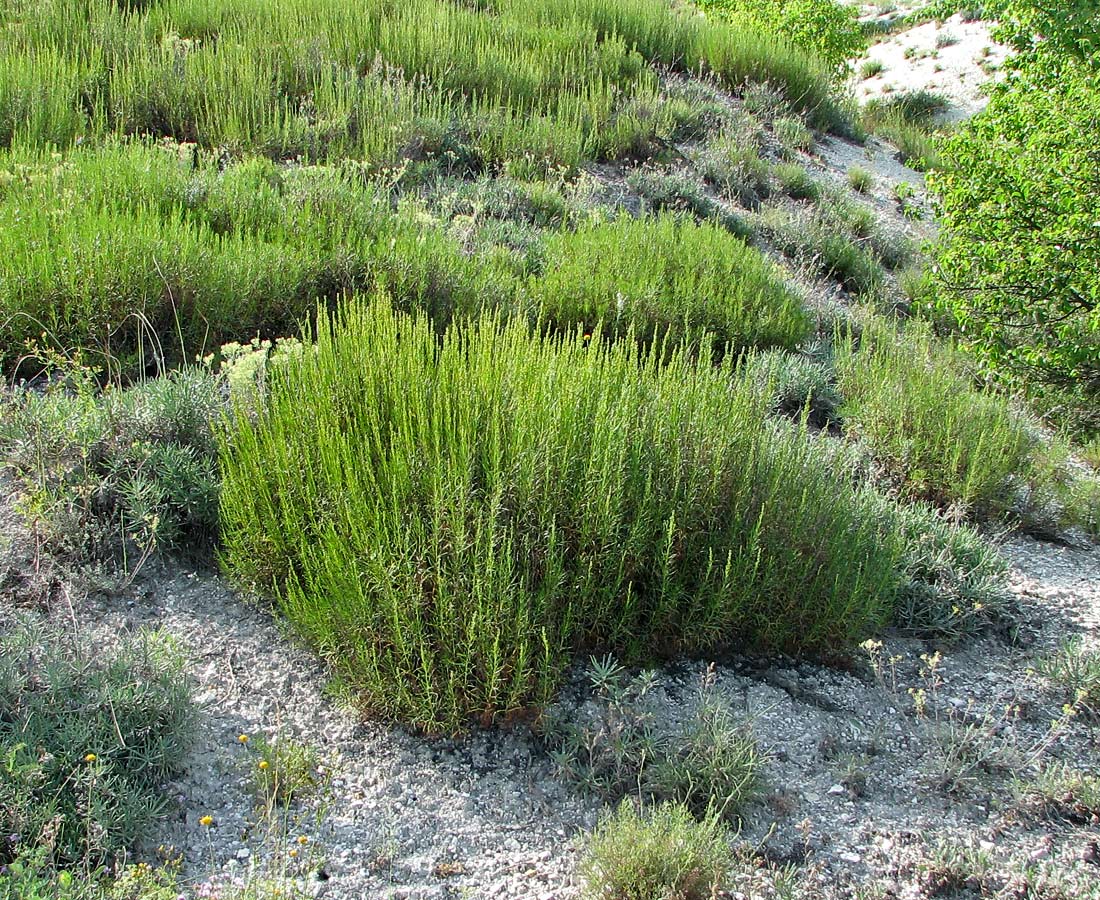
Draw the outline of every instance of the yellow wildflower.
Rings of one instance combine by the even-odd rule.
[[[205,815],[198,820],[202,826],[207,827],[211,826],[213,823],[213,817],[209,815]]]

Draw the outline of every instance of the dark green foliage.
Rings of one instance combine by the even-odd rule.
[[[14,851],[28,855],[38,846],[52,863],[95,867],[129,847],[165,807],[161,783],[180,768],[194,723],[189,691],[173,649],[156,635],[138,636],[113,652],[97,645],[93,653],[87,635],[66,635],[49,626],[28,620],[15,623],[0,639],[0,832],[0,863],[10,862]]]
[[[696,344],[713,344],[718,351],[727,345],[734,353],[746,347],[795,346],[809,333],[810,321],[797,296],[784,284],[779,270],[758,252],[714,223],[696,224],[667,214],[650,221],[624,217],[610,223],[586,225],[574,232],[555,234],[546,241],[546,274],[530,284],[529,292],[549,324],[568,331],[580,327],[591,333],[600,323],[606,336],[620,337],[631,331],[636,339],[648,343],[668,335],[673,340],[687,338]]]
[[[730,835],[715,818],[698,822],[685,807],[677,804],[665,804],[640,810],[628,800],[624,800],[613,814],[607,816],[590,839],[586,854],[580,865],[580,872],[585,884],[583,895],[587,900],[710,900],[726,887],[731,858]]]
[[[472,715],[489,717],[547,700],[565,663],[578,646],[613,649],[629,660],[738,643],[794,649],[835,646],[862,636],[885,615],[895,585],[893,541],[863,511],[866,499],[821,470],[800,433],[767,426],[757,393],[725,367],[658,348],[639,356],[633,341],[608,344],[600,337],[533,338],[524,325],[488,322],[449,331],[439,346],[427,323],[354,302],[335,321],[321,316],[317,349],[268,374],[269,399],[258,417],[239,414],[222,447],[222,522],[226,569],[240,582],[274,594],[282,611],[328,660],[369,709],[434,729],[460,730]]]

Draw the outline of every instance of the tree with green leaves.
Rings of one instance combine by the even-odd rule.
[[[988,107],[961,127],[942,147],[942,168],[929,177],[943,227],[935,255],[940,285],[939,306],[955,320],[963,340],[999,377],[1031,385],[1058,385],[1100,397],[1100,20],[1093,0],[1014,0],[1007,5],[998,35],[1017,50],[1007,77],[992,88]]]
[[[848,73],[850,59],[861,53],[867,43],[855,7],[842,5],[834,0],[697,0],[697,4],[709,14],[734,20],[749,20],[763,30],[779,34],[798,46],[816,55],[841,79]]]

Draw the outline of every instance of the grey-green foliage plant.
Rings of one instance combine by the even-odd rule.
[[[766,393],[769,413],[798,419],[805,415],[812,426],[823,427],[839,422],[839,410],[842,400],[835,383],[835,376],[828,362],[783,351],[769,351],[749,356],[744,364]]]
[[[671,803],[639,808],[629,800],[624,800],[615,811],[606,816],[589,840],[579,871],[584,882],[583,895],[587,900],[709,900],[725,889],[728,881],[731,856],[729,833],[719,820],[712,818],[699,821],[682,805]]]
[[[3,419],[0,429],[0,446],[23,489],[22,512],[33,520],[52,551],[72,563],[112,563],[130,569],[155,548],[182,549],[201,554],[211,549],[218,520],[218,477],[213,427],[225,404],[217,381],[208,371],[198,368],[182,369],[122,389],[112,386],[100,390],[92,371],[77,364],[54,368],[54,378],[43,388],[24,386],[7,393],[2,401]]]
[[[893,622],[901,631],[925,637],[957,639],[972,635],[992,627],[1008,625],[1012,612],[1011,595],[1007,588],[1007,563],[994,547],[974,529],[946,519],[942,513],[923,503],[884,506],[902,535],[903,549],[900,563],[903,579],[894,605]]]
[[[315,350],[268,374],[264,409],[237,413],[221,444],[223,562],[236,581],[272,594],[279,609],[327,659],[368,709],[431,729],[459,730],[473,717],[490,718],[548,700],[570,655],[579,647],[613,649],[632,662],[662,652],[698,651],[733,642],[795,650],[846,644],[886,617],[895,582],[895,544],[865,512],[867,499],[820,468],[798,430],[775,428],[766,421],[757,389],[708,356],[660,346],[641,352],[634,341],[608,342],[597,333],[539,337],[523,323],[488,319],[451,329],[439,340],[428,322],[359,300],[347,302],[333,318],[320,311]]]
[[[711,185],[725,198],[748,208],[754,208],[770,193],[769,165],[761,156],[763,141],[763,130],[758,122],[746,112],[713,137],[693,155],[693,161],[707,183]]]
[[[827,278],[835,280],[847,291],[854,294],[867,294],[875,292],[882,283],[884,272],[882,264],[862,238],[852,237],[847,227],[836,223],[828,213],[820,208],[791,210],[775,204],[768,204],[760,211],[759,220],[761,231],[779,251],[792,260]]]
[[[647,207],[657,212],[688,213],[700,220],[712,220],[734,235],[747,240],[753,231],[744,219],[707,194],[705,186],[699,179],[684,171],[642,168],[627,177],[627,185],[644,200]]]
[[[14,622],[0,638],[0,825],[0,863],[40,848],[52,864],[77,865],[89,872],[128,848],[167,807],[162,783],[180,769],[193,734],[194,712],[179,653],[161,636],[150,632],[125,640],[116,650],[95,645],[88,634],[64,632],[39,620],[27,619]]]
[[[657,674],[648,670],[631,677],[611,656],[592,660],[586,673],[594,696],[580,708],[560,703],[549,711],[541,726],[543,739],[563,776],[609,802],[629,796],[682,803],[698,817],[733,818],[757,790],[763,759],[747,723],[738,721],[717,691],[712,668],[705,674],[699,694],[681,720],[674,724],[658,716],[652,696]]]
[[[1093,717],[1100,718],[1100,651],[1087,647],[1079,637],[1064,642],[1056,652],[1044,656],[1037,660],[1035,666],[1036,672],[1058,685],[1067,693],[1067,702],[1075,704]]]

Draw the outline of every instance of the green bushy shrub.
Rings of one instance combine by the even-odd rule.
[[[847,174],[847,181],[850,187],[858,193],[863,194],[867,193],[875,186],[875,177],[873,173],[864,167],[856,165],[849,168]]]
[[[546,165],[576,167],[582,160],[629,154],[657,134],[684,124],[683,105],[662,97],[654,64],[694,72],[706,68],[729,87],[740,88],[747,79],[774,81],[800,110],[830,112],[832,84],[820,61],[753,25],[719,26],[659,0],[584,0],[580,2],[501,0],[490,5],[412,0],[395,9],[384,0],[362,0],[352,8],[341,0],[235,0],[199,7],[181,0],[142,4],[64,2],[5,6],[0,22],[11,36],[0,59],[0,140],[69,147],[76,139],[123,133],[195,142],[203,146],[315,162],[347,157],[378,167],[427,154],[442,158],[449,171],[474,175],[484,167],[527,156]]]
[[[171,646],[155,634],[139,635],[116,650],[91,649],[88,636],[63,634],[53,627],[27,619],[14,623],[0,639],[0,828],[0,864],[11,862],[15,853],[28,859],[39,851],[51,865],[73,865],[92,870],[128,848],[166,807],[161,784],[181,766],[191,735],[193,713],[187,681],[181,677],[182,665]]]
[[[939,275],[938,308],[957,323],[961,341],[995,374],[1014,384],[1065,387],[1088,394],[1094,407],[1100,394],[1100,237],[1100,192],[1095,188],[1098,159],[1095,124],[1100,111],[1100,64],[1088,65],[1068,59],[1016,73],[994,89],[987,109],[964,124],[943,146],[947,166],[929,182],[943,227],[935,252]]]
[[[1010,514],[1017,505],[1022,487],[1033,474],[1037,440],[1023,418],[1001,397],[975,388],[958,356],[915,327],[901,336],[879,321],[864,326],[858,348],[853,340],[842,341],[837,356],[838,385],[846,401],[840,411],[848,427],[862,438],[896,478],[905,497],[928,500],[941,507],[961,506],[976,520],[998,519]]]
[[[586,854],[580,865],[580,874],[585,883],[583,896],[592,900],[709,900],[725,889],[731,860],[730,836],[717,820],[697,821],[685,807],[675,804],[665,804],[640,810],[627,799],[602,822],[590,839]]]
[[[755,388],[705,356],[697,367],[685,352],[639,351],[631,341],[608,344],[597,334],[534,338],[524,325],[486,321],[449,330],[439,344],[427,322],[352,301],[335,320],[321,313],[315,350],[268,374],[268,400],[259,415],[239,413],[221,448],[224,564],[234,580],[274,594],[278,606],[371,710],[431,729],[459,730],[473,715],[487,718],[547,700],[569,655],[578,647],[603,647],[633,661],[656,653],[692,651],[733,643],[807,650],[852,641],[886,615],[895,584],[895,543],[863,511],[867,499],[820,469],[799,431],[768,426]]]
[[[619,337],[630,331],[641,341],[650,342],[669,334],[672,339],[688,338],[697,343],[705,338],[719,349],[727,343],[734,353],[746,347],[793,347],[809,333],[810,321],[797,296],[784,284],[779,270],[755,250],[714,223],[695,223],[664,214],[654,219],[636,220],[626,217],[604,224],[591,224],[572,232],[553,235],[546,242],[546,274],[529,285],[530,297],[550,324],[569,331],[579,326],[590,332],[601,322],[605,335]]]
[[[939,150],[940,116],[948,109],[948,100],[943,95],[925,90],[900,92],[887,98],[874,98],[862,108],[862,126],[868,131],[879,135],[894,144],[898,149],[901,162],[918,171],[928,171],[943,165]]]
[[[225,166],[214,154],[180,153],[176,147],[123,144],[77,151],[61,162],[40,154],[14,155],[9,163],[21,173],[0,195],[0,355],[9,366],[22,352],[24,342],[46,333],[54,346],[80,346],[133,373],[156,359],[187,360],[227,342],[256,334],[287,333],[322,299],[384,283],[401,305],[425,308],[441,324],[456,314],[509,301],[515,286],[509,271],[493,257],[470,257],[412,209],[394,214],[386,198],[350,171],[334,166],[284,167],[253,158]]]
[[[778,182],[782,192],[793,199],[800,200],[815,200],[820,196],[821,188],[817,180],[800,164],[796,162],[785,162],[776,164],[772,168],[772,173]]]

